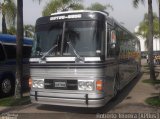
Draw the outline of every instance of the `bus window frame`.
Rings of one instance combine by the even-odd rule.
[[[113,49],[112,47],[113,53],[112,57],[111,55],[110,57],[109,54],[108,48],[111,48],[111,45],[113,45],[111,42],[111,32],[113,32],[114,30],[116,36],[116,31],[112,25],[110,24],[108,24],[107,20],[106,23],[106,31],[105,44],[106,48],[105,46],[106,50],[105,48],[105,59],[115,59],[116,58],[118,54],[116,53],[118,49],[117,50],[118,45],[117,47],[118,43],[116,38],[116,43],[114,43],[115,47]]]

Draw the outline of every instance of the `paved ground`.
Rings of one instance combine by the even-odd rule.
[[[148,97],[154,96],[157,92],[157,90],[155,90],[154,86],[148,84],[142,83],[142,80],[147,79],[149,79],[149,75],[147,70],[144,66],[142,69],[142,73],[125,87],[122,91],[118,94],[117,99],[112,100],[108,103],[103,108],[99,109],[87,109],[83,108],[63,107],[58,106],[42,105],[32,104],[20,107],[7,108],[0,108],[0,113],[4,113],[8,112],[11,113],[18,114],[19,119],[58,119],[56,118],[63,119],[78,119],[85,118],[83,119],[98,118],[105,118],[109,119],[114,118],[124,118],[129,119],[133,118],[146,119],[150,117],[152,119],[160,118],[160,109],[153,107],[149,106],[143,102]],[[157,67],[156,70],[160,72],[160,67]],[[159,79],[160,79],[160,77],[158,73],[157,75]],[[143,60],[143,65],[145,65],[144,61]]]

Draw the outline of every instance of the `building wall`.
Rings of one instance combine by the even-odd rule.
[[[160,39],[155,39],[154,37],[153,42],[153,51],[160,51]],[[147,47],[145,45],[145,40],[147,40],[140,36],[136,36],[139,38],[141,46],[141,51],[147,51]]]

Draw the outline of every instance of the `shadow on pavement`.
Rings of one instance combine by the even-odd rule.
[[[144,73],[140,73],[137,77],[132,80],[127,86],[122,89],[116,97],[116,98],[113,99],[107,103],[104,107],[98,108],[94,109],[96,108],[85,108],[69,107],[60,106],[46,105],[41,105],[37,107],[37,109],[42,110],[50,111],[65,112],[75,113],[86,114],[102,113],[106,113],[108,112],[112,109],[117,105],[122,102],[125,98],[128,99],[132,97],[127,97],[127,96],[132,89],[134,88],[137,83],[141,78],[143,74]]]

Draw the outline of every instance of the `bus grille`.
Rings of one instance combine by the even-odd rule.
[[[66,90],[77,90],[78,88],[78,81],[76,80],[70,80],[56,79],[45,79],[44,82],[44,88],[47,89],[51,89]]]

